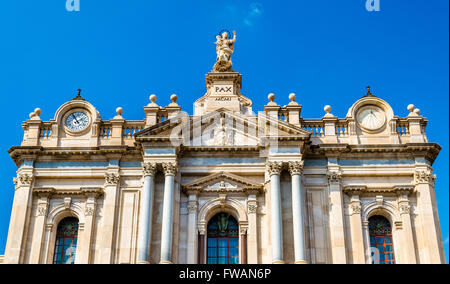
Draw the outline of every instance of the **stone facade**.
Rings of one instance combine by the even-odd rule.
[[[165,107],[157,106],[155,94],[150,97],[150,103],[144,107],[145,118],[139,121],[125,120],[122,108],[117,108],[117,116],[110,120],[103,120],[99,112],[80,95],[62,105],[50,121],[40,120],[40,109],[36,109],[23,124],[24,136],[21,145],[10,148],[9,153],[18,168],[14,182],[15,194],[5,255],[3,263],[53,263],[56,232],[59,221],[70,215],[79,219],[79,231],[75,263],[205,263],[205,243],[208,221],[219,212],[230,213],[239,223],[239,263],[370,263],[368,220],[373,215],[383,215],[392,223],[395,263],[445,263],[444,252],[437,210],[432,165],[441,148],[438,144],[428,142],[425,132],[427,121],[413,105],[408,106],[410,113],[406,118],[397,117],[388,103],[369,92],[350,107],[345,118],[338,118],[331,114],[331,107],[325,106],[325,115],[318,119],[303,118],[294,94],[289,95],[291,102],[286,106],[278,106],[272,93],[263,112],[253,113],[251,100],[241,93],[241,75],[233,70],[224,72],[217,69],[206,75],[206,94],[195,102],[195,115],[188,115],[178,106],[176,94],[171,97],[172,103]],[[86,122],[77,129],[71,128],[70,122],[77,118]]]

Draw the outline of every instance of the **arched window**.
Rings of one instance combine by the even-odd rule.
[[[207,229],[207,264],[239,264],[239,227],[235,218],[227,213],[220,213],[216,215],[209,221]]]
[[[385,217],[381,216],[374,216],[369,218],[369,225],[370,245],[372,253],[372,264],[395,264],[394,249],[393,244],[391,224]],[[378,252],[378,255],[375,253]]]
[[[74,264],[75,260],[77,244],[78,232],[78,219],[73,217],[69,217],[64,219],[58,224],[56,240],[54,258],[53,264]]]

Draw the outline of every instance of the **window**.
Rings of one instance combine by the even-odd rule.
[[[75,264],[75,258],[77,245],[78,229],[78,219],[73,217],[69,217],[64,219],[58,224],[56,240],[55,249],[54,259],[53,264]]]
[[[391,224],[385,217],[381,216],[374,216],[369,219],[369,225],[370,245],[372,253],[372,264],[395,264],[394,249],[393,244]],[[378,252],[378,257],[376,256],[376,252]]]
[[[237,221],[230,214],[224,213],[220,213],[216,215],[209,221],[207,231],[207,264],[239,264],[239,229]]]

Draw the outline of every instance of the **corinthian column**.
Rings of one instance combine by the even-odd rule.
[[[272,264],[283,264],[283,246],[282,223],[281,196],[280,189],[280,175],[282,168],[282,162],[269,162],[267,165],[267,170],[270,177],[271,190],[270,194],[271,204],[271,230],[272,252]]]
[[[173,213],[174,191],[174,180],[177,167],[176,163],[164,163],[162,164],[165,176],[165,186],[164,190],[163,211],[162,231],[161,242],[161,257],[160,264],[172,264],[172,242],[173,220]]]
[[[137,263],[144,264],[149,263],[149,251],[151,239],[152,227],[152,213],[154,190],[154,178],[156,170],[156,163],[144,163],[143,167],[144,183],[142,193],[141,212],[139,222],[138,247],[138,254]]]
[[[295,264],[307,264],[306,256],[305,243],[304,223],[303,210],[303,193],[302,186],[301,177],[303,170],[303,161],[299,161],[295,162],[289,162],[289,171],[291,175],[292,183],[292,201],[293,223],[294,244],[295,260]]]

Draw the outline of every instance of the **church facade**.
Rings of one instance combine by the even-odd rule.
[[[126,120],[120,107],[113,119],[103,120],[100,113],[80,94],[60,107],[51,121],[41,121],[41,109],[36,109],[22,125],[24,132],[22,144],[10,148],[9,153],[18,168],[14,183],[15,192],[5,254],[3,263],[88,263],[195,264],[200,263],[251,264],[400,263],[445,263],[443,244],[437,209],[432,165],[442,147],[428,140],[425,131],[428,122],[412,104],[408,106],[409,116],[398,117],[387,102],[372,94],[370,90],[350,107],[345,118],[334,117],[328,105],[322,118],[312,119],[301,117],[302,106],[296,102],[295,93],[289,96],[291,102],[285,106],[278,105],[272,93],[263,111],[256,113],[252,108],[252,101],[241,93],[242,75],[232,69],[231,57],[236,36],[231,41],[227,34],[217,37],[217,62],[212,71],[206,75],[206,94],[195,102],[195,114],[189,115],[179,107],[176,94],[170,98],[172,102],[164,107],[157,104],[155,95],[150,96],[150,103],[144,107],[143,120]]]

